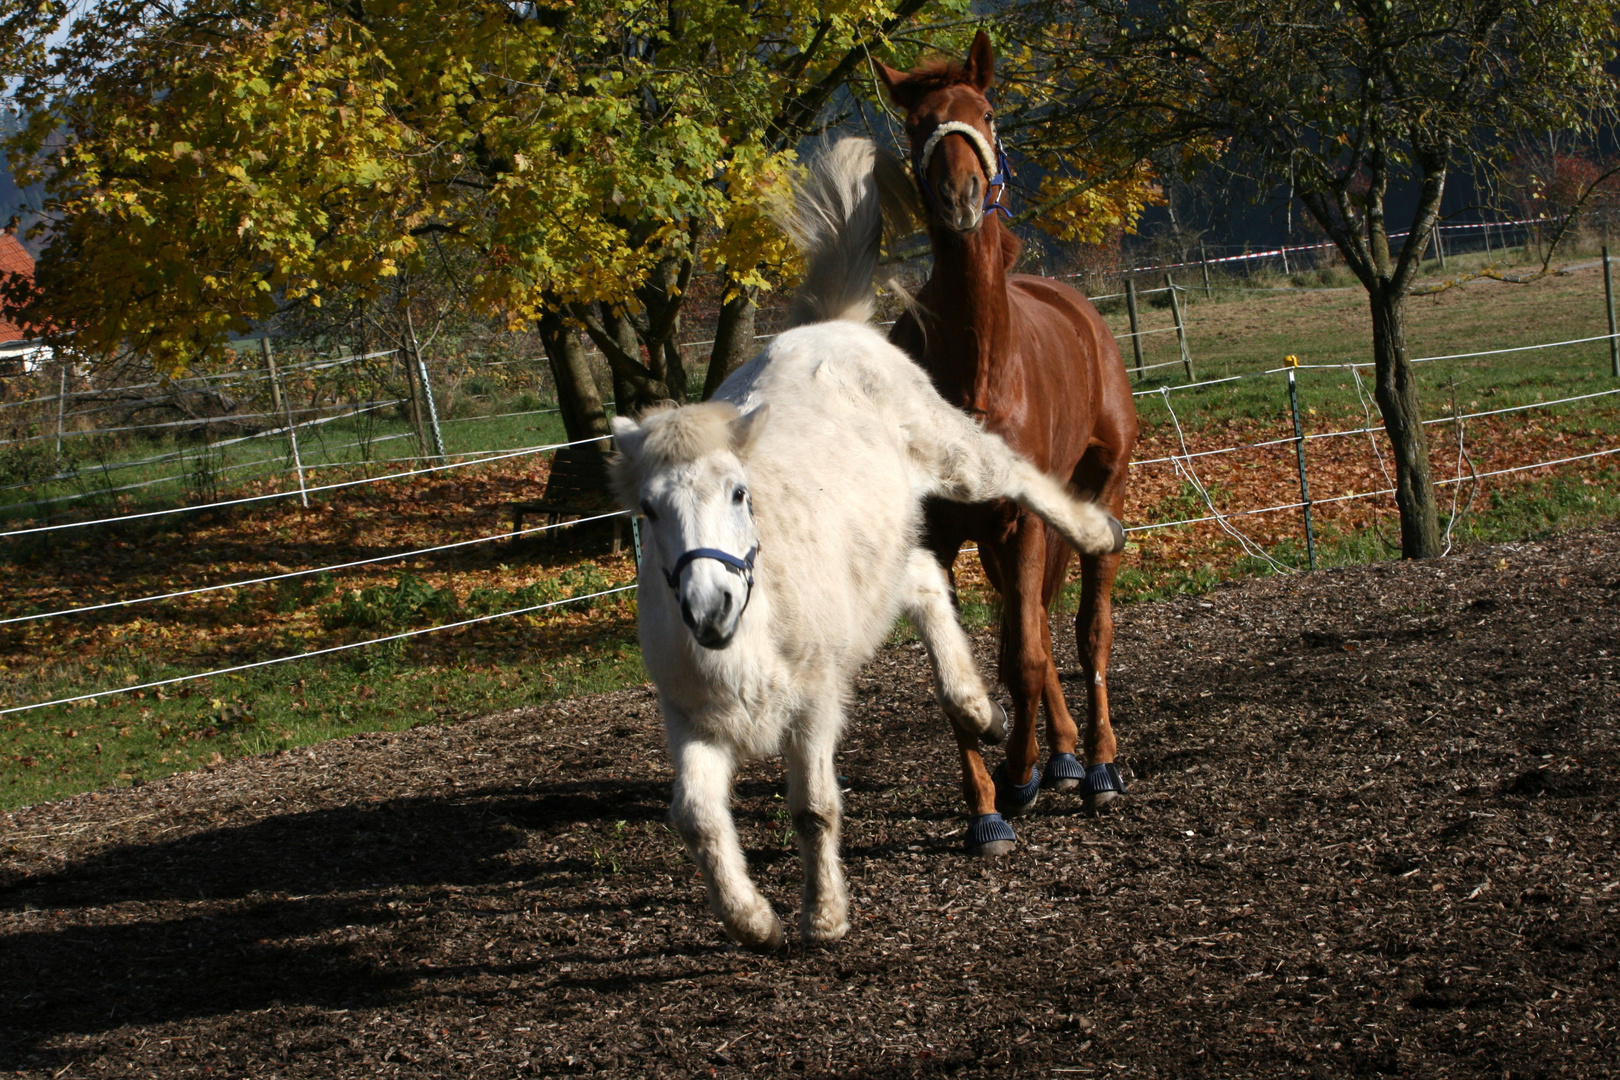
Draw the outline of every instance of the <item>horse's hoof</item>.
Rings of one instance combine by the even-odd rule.
[[[1043,788],[1059,792],[1067,792],[1079,787],[1086,777],[1086,771],[1073,754],[1063,753],[1055,753],[1050,756],[1042,776],[1041,784]]]
[[[1008,853],[1016,846],[1016,834],[999,813],[990,813],[973,818],[965,835],[964,848],[968,856],[989,859],[999,857]]]
[[[800,929],[801,937],[807,946],[829,946],[841,940],[849,932],[850,924],[847,918],[810,920],[802,921]]]
[[[994,711],[989,726],[980,736],[980,741],[987,745],[998,745],[1005,740],[1008,723],[1008,717],[1004,708],[995,699],[990,699],[989,703]]]
[[[1006,816],[1017,816],[1026,812],[1034,806],[1039,796],[1042,775],[1039,767],[1032,767],[1030,780],[1022,785],[1013,785],[1008,778],[1005,763],[998,766],[993,776],[996,793],[996,806],[999,813]]]
[[[1084,804],[1086,809],[1095,810],[1103,808],[1125,793],[1125,786],[1114,762],[1104,762],[1091,765],[1085,770],[1084,793]]]
[[[1124,551],[1126,544],[1126,534],[1121,522],[1110,513],[1107,518],[1113,538],[1113,543],[1111,554],[1118,554]]]

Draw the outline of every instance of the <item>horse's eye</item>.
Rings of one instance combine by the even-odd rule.
[[[984,115],[984,119],[988,122],[992,120],[993,115],[993,111],[987,111]]]
[[[657,521],[657,516],[648,502],[643,501],[640,506],[641,511],[646,518],[650,521]]]
[[[741,505],[746,500],[746,491],[743,487],[739,486],[733,490],[732,501],[734,504]]]

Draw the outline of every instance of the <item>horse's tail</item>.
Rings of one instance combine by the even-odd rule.
[[[895,234],[916,217],[915,195],[909,178],[899,161],[864,138],[843,138],[817,155],[810,165],[808,179],[794,186],[792,205],[778,213],[779,222],[802,252],[807,269],[789,312],[789,326],[841,319],[869,322],[874,309],[873,287],[885,222]]]

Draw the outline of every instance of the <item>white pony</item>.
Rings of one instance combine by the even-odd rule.
[[[940,397],[919,367],[868,324],[881,227],[880,189],[905,191],[905,175],[865,140],[845,139],[820,156],[787,224],[807,256],[807,276],[794,308],[796,324],[725,382],[716,401],[613,420],[616,486],[626,508],[645,516],[639,596],[639,632],[645,662],[658,690],[675,778],[671,819],[706,882],[709,904],[734,940],[754,950],[775,950],[784,934],[772,907],[751,882],[728,805],[734,771],[741,761],[782,753],[788,771],[788,803],[805,870],[800,930],[807,943],[831,942],[849,930],[847,892],[838,857],[840,801],[833,759],[854,677],[903,614],[914,623],[934,665],[938,698],[958,732],[999,742],[1005,718],[989,699],[954,611],[943,570],[919,542],[922,502],[930,496],[972,503],[1008,497],[1040,515],[1083,552],[1117,551],[1124,545],[1120,524],[1093,504],[1080,502]]]

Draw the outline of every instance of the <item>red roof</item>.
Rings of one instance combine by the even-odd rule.
[[[0,232],[0,275],[11,274],[20,274],[32,282],[34,275],[35,261],[12,233]],[[0,317],[0,342],[23,340],[32,336]]]

